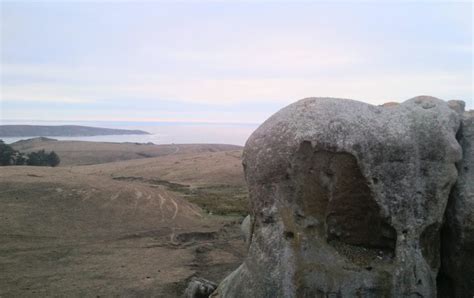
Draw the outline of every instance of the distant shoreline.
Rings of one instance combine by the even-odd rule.
[[[0,125],[0,138],[25,137],[80,137],[97,136],[120,135],[148,135],[151,133],[141,130],[117,129],[85,126],[73,125],[59,125],[55,126],[51,125]]]
[[[252,125],[247,124],[237,125],[238,124],[227,125],[209,124],[211,125],[199,124],[192,124],[186,125],[182,123],[174,125],[170,124],[151,123],[149,126],[144,123],[128,123],[102,122],[100,123],[63,123],[66,125],[75,125],[116,129],[133,130],[142,130],[150,134],[103,135],[89,136],[52,136],[44,134],[39,136],[52,138],[60,140],[121,143],[125,142],[140,143],[171,144],[232,144],[242,146],[251,134],[258,126],[258,124]],[[0,136],[0,139],[9,144],[26,139],[36,138],[37,136],[5,137]],[[48,125],[52,126],[63,125],[58,123],[7,123],[10,125]],[[7,124],[4,120],[0,126]]]

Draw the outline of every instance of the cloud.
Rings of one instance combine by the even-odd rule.
[[[92,94],[88,94],[76,86],[70,86],[51,84],[23,84],[19,85],[14,85],[2,86],[0,93],[0,98],[6,105],[8,101],[22,102],[20,101],[53,103],[92,103],[97,101],[97,98]]]
[[[18,107],[19,113],[34,105],[36,109],[56,109],[57,113],[44,113],[43,117],[108,117],[130,119],[132,114],[141,119],[155,119],[153,114],[159,114],[158,119],[249,119],[248,114],[259,105],[260,113],[250,117],[259,121],[275,109],[302,98],[312,96],[325,96],[351,98],[377,104],[387,101],[401,101],[420,94],[427,94],[446,99],[463,99],[472,108],[473,89],[471,33],[472,14],[466,5],[442,5],[406,4],[381,5],[370,2],[363,4],[284,4],[252,5],[250,0],[241,5],[210,3],[197,5],[137,5],[129,3],[106,5],[95,3],[68,5],[41,3],[37,5],[7,5],[4,13],[3,48],[1,76],[0,106],[11,112],[8,116],[13,118],[13,107]],[[236,107],[248,107],[248,111],[235,111]],[[206,106],[202,111],[195,111],[198,105]]]
[[[208,104],[209,105],[233,105],[241,103],[268,102],[286,104],[301,98],[313,96],[326,96],[359,99],[375,104],[380,104],[388,100],[400,101],[421,94],[428,94],[447,99],[466,99],[466,95],[472,93],[471,77],[449,72],[405,74],[407,73],[371,75],[365,74],[314,76],[267,78],[223,78],[219,79],[205,78],[192,78],[141,74],[126,76],[117,75],[112,71],[106,74],[102,71],[97,73],[93,71],[88,76],[89,69],[84,73],[79,70],[68,71],[55,69],[41,71],[34,69],[29,75],[42,73],[53,78],[57,75],[61,76],[58,80],[66,78],[66,82],[25,83],[4,85],[0,95],[4,101],[26,101],[76,103],[91,103],[103,101],[135,100],[152,101],[166,100],[171,101]],[[94,82],[75,83],[83,76]],[[103,83],[99,77],[104,75],[108,78]]]
[[[313,32],[314,39],[308,40],[307,36],[292,33],[280,32],[279,36],[265,35],[257,40],[248,40],[248,36],[237,44],[224,45],[213,47],[199,47],[190,49],[182,48],[164,50],[162,54],[170,61],[191,67],[196,66],[209,69],[225,71],[228,75],[234,72],[238,74],[247,73],[258,73],[264,76],[272,76],[293,73],[303,73],[314,72],[323,69],[340,69],[363,64],[367,59],[367,55],[372,49],[353,42],[349,45],[344,45],[334,40],[334,37],[327,37],[322,33]],[[156,57],[156,47],[143,47],[140,52],[144,57]]]

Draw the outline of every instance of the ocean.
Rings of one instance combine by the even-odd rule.
[[[97,136],[75,137],[61,137],[51,136],[51,138],[62,140],[93,141],[96,142],[123,142],[146,143],[151,142],[155,144],[181,144],[204,143],[244,145],[247,139],[259,124],[231,124],[209,123],[190,123],[168,122],[115,122],[103,121],[99,122],[85,121],[75,121],[71,122],[61,121],[1,121],[1,125],[17,125],[21,124],[28,125],[79,125],[108,128],[125,129],[137,129],[149,132],[151,135],[119,135]],[[5,143],[9,144],[23,139],[27,139],[35,136],[29,137],[15,137],[1,138]]]

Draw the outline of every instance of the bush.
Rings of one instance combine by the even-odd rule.
[[[37,152],[32,152],[28,154],[27,165],[34,166],[42,166],[46,165],[46,154],[44,150],[41,150]]]
[[[24,153],[21,153],[19,151],[16,157],[16,160],[15,165],[26,165],[26,162],[27,160]]]
[[[15,152],[11,147],[0,140],[0,165],[4,166],[11,165],[13,161],[13,157],[15,153]]]
[[[48,164],[53,167],[59,165],[60,161],[60,159],[58,155],[53,151],[52,150],[48,156]]]
[[[60,164],[60,159],[58,155],[53,151],[46,153],[44,149],[37,152],[31,152],[25,156],[25,154],[17,151],[7,144],[0,140],[0,166],[19,165],[44,166],[50,166],[54,167]]]
[[[26,161],[25,155],[15,150],[10,146],[6,144],[1,140],[0,141],[0,166],[19,165],[24,165]]]
[[[27,165],[38,166],[50,166],[54,167],[58,165],[60,163],[60,159],[58,155],[53,151],[49,152],[51,153],[46,153],[45,150],[41,150],[37,152],[32,152],[28,154],[28,156]]]

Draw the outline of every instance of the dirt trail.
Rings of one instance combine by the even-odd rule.
[[[174,213],[172,217],[173,221],[175,219],[178,213],[179,209],[179,207],[175,200],[172,198],[170,198],[172,203],[173,203],[175,209]]]

